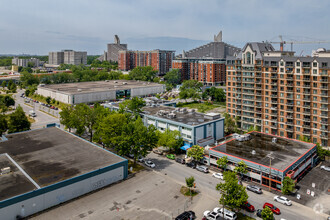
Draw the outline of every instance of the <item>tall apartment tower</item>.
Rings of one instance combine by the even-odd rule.
[[[163,75],[164,75],[171,69],[172,65],[172,61],[174,57],[174,52],[176,51],[167,50],[163,50],[141,51],[132,51],[122,50],[124,51],[119,51],[118,66],[119,70],[126,71],[130,70],[138,66],[151,66],[156,70],[158,71],[158,75],[162,76]]]
[[[183,51],[183,53],[175,58],[172,62],[172,68],[180,70],[182,80],[197,80],[205,85],[210,86],[216,86],[220,85],[225,84],[226,80],[226,59],[228,56],[232,56],[240,52],[240,49],[226,43],[222,42],[222,30],[216,35],[214,37],[214,41],[191,50],[187,51]]]
[[[330,51],[322,50],[315,53],[313,57],[302,57],[294,56],[294,52],[282,51],[275,51],[271,44],[265,43],[247,43],[237,57],[231,59],[227,59],[227,81],[226,85],[227,93],[227,112],[233,117],[239,117],[239,123],[244,130],[248,129],[255,126],[263,132],[290,138],[294,138],[299,139],[300,136],[304,136],[314,143],[319,143],[323,146],[329,146],[329,99]]]
[[[68,64],[77,65],[83,64],[86,65],[87,63],[87,52],[76,51],[70,50],[64,50],[60,52],[49,52],[49,61],[48,63],[52,65]]]
[[[49,59],[48,63],[52,65],[59,65],[64,63],[64,53],[62,52],[49,52],[49,56],[48,60]]]

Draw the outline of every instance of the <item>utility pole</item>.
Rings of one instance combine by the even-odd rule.
[[[269,178],[269,191],[271,191],[271,162],[274,158],[273,156],[272,158],[272,153],[271,153],[266,156],[270,159],[270,163]]]

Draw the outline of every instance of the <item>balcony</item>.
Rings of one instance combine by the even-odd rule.
[[[328,118],[328,114],[322,114],[319,116]]]
[[[326,99],[321,99],[321,103],[328,103],[328,100]]]
[[[291,131],[293,131],[293,127],[287,127],[286,130]]]
[[[328,79],[320,79],[320,82],[328,82]]]
[[[288,93],[293,93],[295,91],[291,89],[286,91]]]
[[[328,130],[328,128],[326,127],[321,127],[320,130],[325,131],[327,132]]]
[[[303,130],[303,134],[310,134],[310,130]]]
[[[321,86],[321,89],[324,90],[328,90],[328,86]]]
[[[304,94],[310,94],[311,91],[307,91],[307,90],[302,93]]]
[[[305,128],[310,128],[312,126],[309,124],[303,124],[302,127]]]
[[[276,75],[271,75],[271,79],[278,79],[278,76]]]
[[[273,123],[269,126],[272,128],[273,128],[277,129],[277,124],[273,124]]]
[[[304,83],[303,88],[310,88],[312,86],[309,84],[305,84]]]
[[[328,97],[328,93],[322,92],[321,91],[321,96],[325,96]]]
[[[289,106],[293,106],[295,104],[292,102],[287,102],[286,105]]]
[[[287,108],[286,111],[289,112],[293,112],[295,110],[292,108]]]
[[[306,118],[305,116],[304,121],[306,122],[310,122],[310,118]]]
[[[289,125],[293,125],[293,122],[289,121],[287,121],[286,124]]]
[[[323,139],[328,139],[328,134],[322,134],[319,136]]]
[[[270,114],[273,116],[277,116],[278,112],[277,114],[277,111],[272,111]]]
[[[306,81],[308,82],[312,79],[308,78],[303,78],[303,81]]]
[[[293,87],[295,85],[292,83],[287,83],[287,87]]]
[[[324,111],[328,111],[328,108],[326,107],[321,107],[320,109]]]
[[[327,125],[328,124],[328,120],[325,120],[323,119],[319,122],[322,124],[326,124]]]

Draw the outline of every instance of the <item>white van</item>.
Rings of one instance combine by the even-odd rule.
[[[237,218],[237,217],[236,213],[226,209],[224,209],[224,219],[229,220],[236,220]],[[213,211],[221,214],[221,218],[223,215],[223,208],[216,207]]]
[[[30,109],[29,114],[31,117],[36,117],[37,116],[35,112],[33,111],[35,110],[31,110]]]

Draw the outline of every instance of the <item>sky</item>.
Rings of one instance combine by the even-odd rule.
[[[63,49],[71,49],[81,51],[87,51],[89,55],[102,54],[106,47],[106,43],[112,43],[115,33],[119,36],[122,43],[127,43],[129,49],[137,50],[164,49],[172,49],[180,53],[182,49],[188,50],[213,40],[213,36],[221,30],[223,31],[223,41],[242,48],[246,42],[267,41],[279,41],[279,35],[283,35],[283,39],[287,41],[310,41],[325,40],[330,41],[330,0],[324,0],[117,0],[28,0],[0,0],[0,54],[31,54],[46,55],[50,51],[59,51]],[[323,47],[330,49],[330,43],[321,44],[294,44],[294,49],[297,53],[310,54],[312,49]],[[273,45],[278,48],[278,44]],[[290,49],[289,44],[286,49]]]

